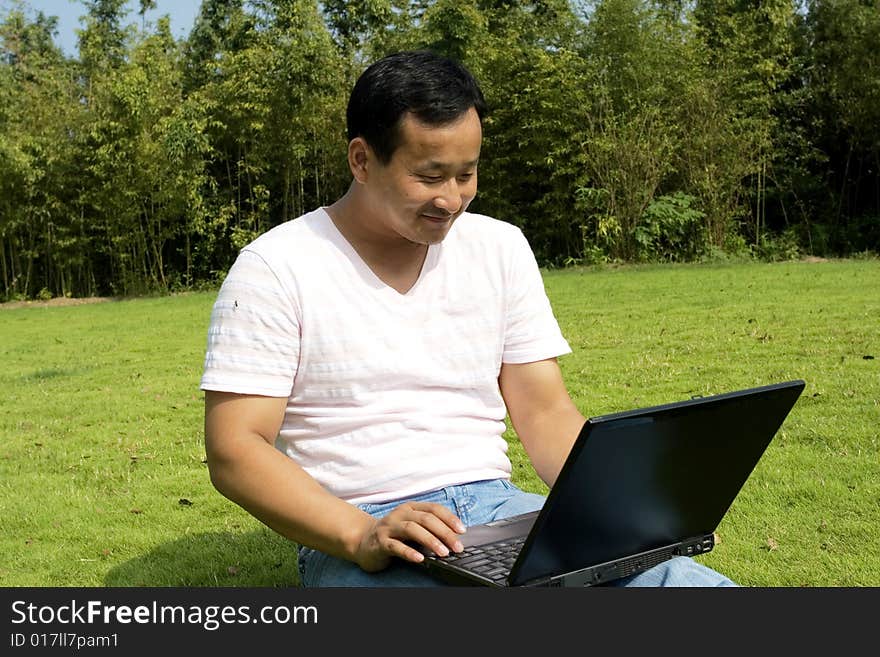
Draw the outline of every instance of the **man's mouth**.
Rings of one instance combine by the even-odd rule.
[[[445,223],[453,219],[454,215],[444,215],[440,216],[428,214],[423,213],[422,216],[431,221],[437,223]]]

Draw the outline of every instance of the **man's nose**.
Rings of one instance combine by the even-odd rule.
[[[434,205],[450,214],[455,214],[462,208],[463,201],[458,181],[454,177],[444,182],[444,183],[438,194],[434,200]]]

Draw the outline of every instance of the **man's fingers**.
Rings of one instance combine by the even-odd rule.
[[[458,538],[458,533],[464,529],[460,520],[450,511],[441,505],[422,503],[401,506],[388,516],[391,526],[391,536],[422,545],[440,556],[447,556],[450,551],[460,552],[463,548]]]
[[[411,562],[422,562],[425,558],[424,554],[417,549],[403,541],[394,538],[388,537],[385,542],[384,549],[389,554]]]
[[[450,552],[450,546],[447,546],[435,533],[419,522],[414,520],[405,520],[398,526],[399,530],[398,541],[402,541],[411,550],[413,544],[426,548],[438,556],[447,556]],[[418,561],[422,561],[420,552]]]
[[[379,520],[375,520],[372,526],[361,540],[361,554],[357,560],[360,566],[369,572],[387,567],[387,559],[392,556],[412,562],[420,562],[424,560],[424,553],[419,550],[429,551],[441,556],[446,556],[452,551],[459,552],[464,549],[457,536],[465,531],[464,525],[454,513],[442,505],[431,503],[403,503]]]
[[[466,528],[460,519],[448,508],[440,504],[423,502],[416,502],[409,504],[413,509],[431,513],[442,521],[456,532],[460,534],[465,532]]]

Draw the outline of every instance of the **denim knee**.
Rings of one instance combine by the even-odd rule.
[[[738,586],[728,578],[688,557],[675,557],[641,573],[620,580],[614,585],[630,587],[711,587]]]

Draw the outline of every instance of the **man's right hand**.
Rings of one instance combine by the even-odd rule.
[[[460,552],[464,549],[457,536],[466,532],[463,523],[453,512],[440,504],[424,502],[405,502],[383,517],[374,520],[362,537],[355,556],[355,561],[365,571],[374,572],[387,568],[393,556],[415,563],[423,561],[425,556],[412,545],[422,546],[440,556],[446,556],[451,552]]]

